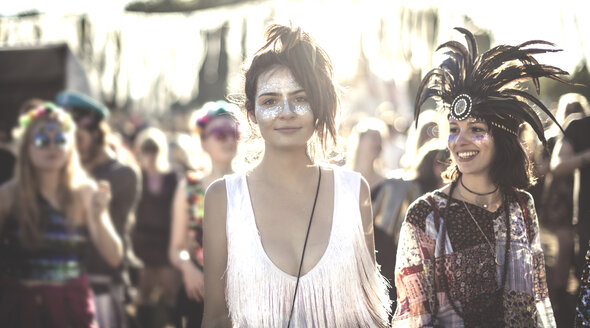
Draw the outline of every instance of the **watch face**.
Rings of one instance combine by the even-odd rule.
[[[466,94],[461,94],[454,99],[451,105],[450,113],[453,118],[457,120],[463,120],[469,116],[472,108],[472,101],[470,96]]]

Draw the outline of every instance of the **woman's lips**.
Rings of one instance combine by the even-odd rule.
[[[281,133],[292,133],[296,132],[301,129],[298,127],[284,127],[275,129],[277,131]]]

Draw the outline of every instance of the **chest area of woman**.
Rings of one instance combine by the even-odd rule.
[[[334,215],[334,184],[332,179],[323,178],[316,201],[315,196],[315,191],[308,193],[294,193],[287,190],[260,190],[252,196],[252,205],[254,216],[254,222],[258,231],[263,249],[270,260],[281,270],[293,276],[297,275],[304,246],[305,246],[305,254],[302,267],[302,275],[311,270],[321,259],[328,247],[333,229]],[[313,211],[313,217],[309,222]],[[306,239],[308,228],[307,245]]]

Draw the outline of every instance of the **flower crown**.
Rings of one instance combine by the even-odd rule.
[[[23,130],[26,129],[36,120],[43,117],[51,119],[58,121],[62,125],[65,132],[69,132],[73,129],[75,125],[70,115],[62,109],[58,107],[54,104],[50,102],[44,103],[44,105],[34,108],[23,114],[19,118],[19,124]]]

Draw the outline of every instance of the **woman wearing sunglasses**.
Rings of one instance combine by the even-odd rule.
[[[182,272],[183,282],[177,301],[177,312],[181,320],[186,321],[186,327],[200,327],[203,313],[204,282],[203,271],[202,229],[204,208],[203,204],[205,191],[210,184],[217,179],[233,172],[232,162],[236,155],[239,136],[239,110],[236,105],[230,104],[224,101],[207,103],[192,115],[190,122],[191,129],[199,136],[202,149],[208,156],[210,160],[210,170],[206,175],[202,170],[188,172],[186,178],[180,182],[175,194],[173,205],[173,214],[169,255],[170,261]]]
[[[20,123],[23,133],[19,147],[17,168],[15,178],[0,187],[0,235],[2,243],[0,250],[0,322],[7,327],[95,327],[94,306],[84,264],[84,249],[90,243],[94,243],[108,263],[113,266],[119,265],[122,257],[122,247],[108,216],[110,193],[108,184],[96,184],[85,175],[76,152],[74,135],[75,125],[68,113],[48,102],[20,116]]]

